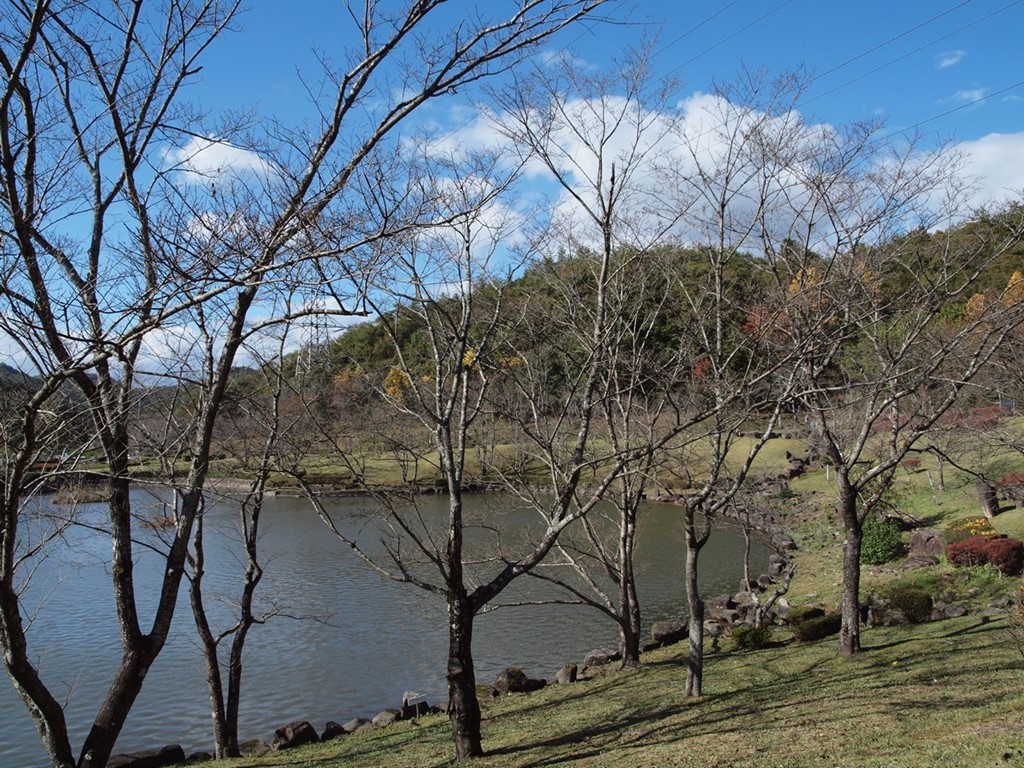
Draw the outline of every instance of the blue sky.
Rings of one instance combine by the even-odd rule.
[[[814,78],[798,107],[810,120],[839,124],[880,117],[891,131],[920,129],[928,146],[943,140],[960,143],[973,160],[973,171],[989,178],[994,192],[1024,188],[1024,48],[1018,39],[1024,27],[1024,0],[943,0],[936,2],[861,0],[855,3],[814,0],[716,0],[702,4],[670,0],[610,1],[597,18],[563,32],[547,49],[570,50],[596,68],[621,53],[625,46],[653,36],[658,73],[679,80],[679,100],[733,79],[740,67],[765,68],[774,74],[804,66]],[[319,66],[313,51],[338,62],[351,41],[351,27],[339,0],[298,0],[287,2],[255,1],[235,24],[236,29],[215,45],[203,71],[198,89],[204,107],[212,112],[246,108],[290,122],[309,113],[309,96],[298,74],[315,83]],[[466,119],[469,95],[460,95],[430,107],[430,119],[453,128]],[[448,13],[474,5],[454,3]]]

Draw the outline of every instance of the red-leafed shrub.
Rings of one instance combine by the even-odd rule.
[[[974,536],[948,545],[946,554],[948,561],[957,566],[974,566],[988,564],[995,565],[1004,575],[1017,575],[1024,569],[1024,542],[1002,536]]]
[[[1000,495],[1017,503],[1024,502],[1024,473],[1019,472],[1011,474],[1005,476],[996,481],[996,487]]]

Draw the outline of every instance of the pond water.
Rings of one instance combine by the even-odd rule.
[[[446,622],[442,598],[384,579],[342,546],[303,500],[278,496],[267,503],[260,549],[266,573],[258,592],[262,609],[276,608],[278,614],[251,631],[246,648],[239,738],[270,738],[276,726],[306,718],[320,730],[326,720],[344,721],[399,705],[404,690],[423,692],[433,704],[445,699]],[[73,747],[78,750],[119,660],[120,648],[111,598],[108,538],[83,527],[67,531],[58,549],[39,562],[23,598],[25,612],[34,614],[28,637],[45,681],[66,702]],[[565,662],[580,661],[588,650],[617,646],[616,625],[591,607],[558,605],[505,607],[479,616],[473,633],[478,682],[490,683],[505,666],[519,666],[532,676],[552,676]],[[184,588],[169,642],[151,670],[114,751],[118,753],[178,742],[188,751],[212,749],[203,664]],[[651,503],[642,509],[637,548],[638,587],[645,628],[657,621],[682,618],[686,611],[682,580],[684,548],[679,508]],[[207,510],[207,597],[221,597],[212,610],[224,626],[230,621],[232,596],[238,593],[242,566],[236,502],[221,500]],[[484,553],[495,554],[499,543],[506,553],[527,542],[536,529],[535,515],[503,497],[477,497],[470,506],[482,525],[466,535]],[[0,765],[22,768],[48,765],[32,721],[9,683],[0,684]],[[702,554],[703,591],[707,596],[735,590],[741,577],[743,538],[737,530],[717,529]],[[376,556],[384,552],[368,499],[344,498],[326,502],[340,528],[359,537]],[[142,617],[151,616],[159,570],[155,556],[140,553],[137,571]],[[534,600],[550,593],[551,586],[523,577],[500,597],[505,602]],[[429,525],[445,521],[447,498],[427,497],[420,510]],[[751,568],[761,569],[768,553],[755,542]],[[82,511],[101,520],[102,507]]]

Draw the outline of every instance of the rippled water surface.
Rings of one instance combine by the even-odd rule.
[[[443,600],[411,587],[385,580],[341,546],[304,501],[279,496],[268,504],[260,549],[267,573],[259,589],[260,607],[280,614],[250,632],[245,660],[240,738],[269,738],[276,727],[297,719],[309,719],[319,729],[326,720],[343,721],[398,705],[405,690],[427,693],[431,702],[443,700],[446,633]],[[67,533],[57,548],[38,564],[24,597],[25,610],[34,614],[29,640],[45,680],[66,704],[73,746],[79,748],[119,660],[120,650],[110,586],[109,541],[101,534],[80,527]],[[489,682],[507,665],[521,666],[532,676],[548,676],[596,647],[615,647],[617,633],[610,621],[591,608],[543,605],[505,608],[479,616],[473,637],[479,682]],[[191,613],[183,590],[170,641],[150,672],[114,752],[125,752],[178,742],[188,751],[212,748],[202,658],[195,640]],[[678,508],[650,503],[643,510],[637,551],[640,596],[645,625],[686,614],[682,582],[683,544]],[[207,597],[219,599],[212,610],[226,626],[242,570],[236,504],[222,501],[207,512]],[[473,499],[473,514],[485,525],[467,535],[482,553],[493,553],[499,545],[491,529],[499,524],[501,551],[512,553],[535,533],[534,516],[499,496]],[[0,766],[16,768],[47,765],[30,717],[8,682],[0,687]],[[733,590],[742,573],[742,535],[734,530],[716,531],[702,555],[705,595]],[[359,499],[331,500],[331,512],[344,530],[358,535],[370,550],[381,555],[380,534],[369,518],[370,502]],[[156,558],[143,552],[138,557],[137,577],[143,618],[151,616],[159,573]],[[508,602],[535,599],[549,593],[546,585],[524,578],[501,597]],[[446,498],[430,497],[422,510],[429,525],[444,523]],[[85,520],[102,521],[102,507],[86,511]],[[765,551],[755,544],[754,568],[764,563]],[[160,502],[139,497],[136,504]]]

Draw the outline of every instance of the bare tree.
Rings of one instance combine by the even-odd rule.
[[[687,386],[679,393],[678,406],[688,425],[672,447],[674,455],[663,471],[680,488],[686,543],[685,581],[688,605],[689,662],[685,691],[687,696],[702,696],[703,673],[704,605],[699,588],[699,557],[712,532],[715,520],[733,505],[750,474],[755,458],[772,434],[790,396],[793,378],[784,367],[793,350],[769,347],[765,326],[745,322],[761,296],[758,264],[751,256],[761,220],[775,207],[777,169],[766,163],[760,148],[768,138],[781,147],[793,135],[792,106],[800,92],[799,78],[786,77],[768,82],[762,73],[742,72],[734,85],[721,86],[676,122],[672,150],[661,163],[660,173],[679,213],[679,236],[692,244],[688,259],[676,270],[675,294],[682,314],[682,346],[688,350],[692,365]]]
[[[495,95],[500,130],[527,160],[541,164],[558,185],[562,198],[554,202],[552,249],[559,245],[566,254],[533,270],[541,289],[531,303],[530,315],[543,318],[547,328],[530,327],[536,348],[515,380],[524,398],[535,405],[516,416],[532,444],[530,452],[551,480],[549,492],[560,492],[562,480],[585,468],[592,476],[579,485],[578,509],[588,508],[613,484],[618,529],[613,547],[594,521],[585,520],[580,536],[560,539],[555,565],[567,566],[575,578],[558,577],[553,566],[533,573],[560,584],[582,602],[600,610],[618,623],[623,666],[639,664],[640,613],[633,562],[638,510],[647,488],[657,451],[679,427],[672,414],[671,394],[688,362],[681,362],[677,345],[666,341],[671,280],[663,268],[666,257],[657,246],[674,221],[658,203],[652,184],[652,156],[670,129],[671,115],[667,107],[674,84],[651,77],[651,46],[629,51],[604,74],[584,73],[567,57],[536,68]],[[564,451],[563,443],[571,426],[607,445],[604,465]],[[562,381],[551,381],[543,370],[553,365]],[[529,504],[543,509],[541,497],[528,495]]]
[[[195,139],[199,119],[186,108],[183,93],[205,50],[235,15],[235,3],[175,0],[160,7],[114,0],[89,5],[20,0],[3,9],[0,63],[6,77],[0,101],[0,164],[3,170],[3,329],[35,367],[38,384],[25,400],[4,495],[0,576],[0,640],[9,676],[33,717],[54,766],[104,766],[152,663],[166,641],[209,466],[215,428],[236,357],[254,330],[250,314],[276,276],[298,262],[330,256],[332,279],[353,281],[357,293],[361,275],[343,257],[408,225],[394,208],[369,205],[362,194],[387,167],[382,145],[402,122],[428,101],[508,69],[536,44],[600,5],[600,0],[504,3],[476,11],[467,24],[445,27],[441,0],[403,4],[367,3],[351,15],[360,42],[347,70],[322,73],[333,102],[318,105],[321,121],[308,131],[279,126],[243,147],[240,132],[213,140]],[[68,381],[82,393],[105,464],[114,591],[124,657],[76,762],[61,707],[31,660],[18,601],[18,528],[46,406]],[[190,466],[179,487],[173,528],[153,623],[145,630],[136,605],[129,435],[147,348],[162,331],[181,336],[201,317],[218,329],[217,341],[199,355],[204,400],[183,440],[189,446]],[[260,151],[247,173],[219,172],[204,162],[204,152],[217,146]],[[167,146],[178,146],[179,165],[169,168]]]
[[[956,160],[943,151],[923,152],[913,143],[896,143],[879,135],[879,126],[871,124],[840,130],[830,127],[808,128],[805,140],[790,141],[786,159],[787,205],[771,220],[763,218],[764,253],[775,282],[774,304],[782,309],[775,322],[794,349],[799,349],[799,406],[812,425],[837,482],[837,513],[844,529],[841,655],[860,651],[860,556],[864,521],[882,502],[903,459],[957,402],[1020,321],[1019,314],[998,302],[975,313],[963,310],[983,270],[1020,240],[1022,220],[1016,214],[985,236],[958,238],[956,230],[964,221]]]
[[[497,352],[502,338],[503,293],[511,266],[502,265],[498,247],[509,224],[496,201],[505,184],[495,184],[494,166],[489,173],[453,180],[450,213],[441,217],[448,223],[419,232],[391,261],[386,277],[366,298],[393,343],[394,363],[376,373],[381,397],[430,438],[430,454],[423,454],[414,435],[402,439],[402,450],[421,456],[419,463],[433,466],[448,496],[448,525],[442,530],[421,515],[414,495],[372,489],[385,505],[393,533],[386,538],[390,562],[367,561],[383,575],[445,597],[448,609],[449,642],[448,663],[449,713],[458,760],[482,755],[481,720],[472,653],[473,619],[517,577],[533,568],[544,556],[569,520],[552,520],[540,541],[498,563],[498,573],[483,575],[484,564],[494,552],[468,559],[463,531],[469,524],[465,507],[467,461],[472,451],[473,429],[482,412],[487,388],[499,369]],[[337,535],[362,554],[359,543],[346,536],[316,497],[310,494],[321,515]],[[412,552],[402,545],[411,541]]]

